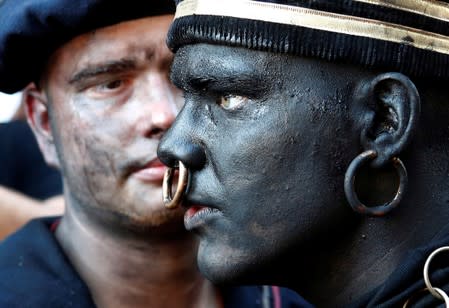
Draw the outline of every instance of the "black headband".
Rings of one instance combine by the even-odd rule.
[[[233,46],[239,46],[252,49],[314,57],[335,61],[355,63],[370,67],[380,67],[399,71],[416,76],[449,78],[449,3],[441,1],[421,0],[289,0],[267,1],[229,0],[185,0],[178,2],[176,16],[168,35],[168,45],[175,51],[181,46],[200,42]]]

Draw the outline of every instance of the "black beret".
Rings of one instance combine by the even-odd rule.
[[[217,44],[318,58],[346,63],[355,63],[363,66],[398,71],[417,77],[449,79],[449,0],[404,0],[398,1],[388,0],[226,0],[176,0],[177,8],[175,19],[169,31],[167,41],[170,48],[174,51],[186,44],[204,43]]]
[[[104,27],[125,21],[144,17],[175,13],[175,6],[171,0],[131,0],[127,1],[111,0],[0,0],[0,92],[13,93],[22,89],[30,82],[38,79],[50,55],[58,48],[70,40],[79,35],[95,29]]]

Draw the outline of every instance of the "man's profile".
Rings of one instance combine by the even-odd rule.
[[[160,144],[159,155],[163,162],[174,168],[182,162],[189,172],[189,184],[184,194],[186,209],[185,226],[200,236],[198,259],[200,270],[214,282],[276,283],[294,288],[308,300],[320,307],[399,307],[410,301],[422,306],[442,304],[442,300],[426,289],[422,273],[425,261],[435,249],[448,245],[449,189],[447,155],[449,151],[449,117],[447,81],[449,77],[449,3],[445,1],[330,1],[324,0],[224,1],[178,0],[177,13],[168,36],[169,47],[176,53],[171,75],[174,83],[185,92],[185,104],[177,119]],[[448,262],[434,262],[430,270],[432,284],[445,292],[449,291]],[[440,261],[448,256],[441,252]]]

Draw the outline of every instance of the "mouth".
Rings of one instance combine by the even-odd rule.
[[[133,173],[133,177],[134,177],[144,182],[160,182],[163,180],[165,171],[167,167],[158,159],[153,159],[153,160],[141,167],[136,169]]]
[[[191,230],[199,227],[205,225],[209,221],[223,215],[222,214],[221,211],[215,208],[199,205],[191,205],[185,213],[184,218],[184,223],[187,230]]]

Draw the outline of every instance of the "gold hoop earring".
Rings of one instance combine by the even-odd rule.
[[[395,196],[390,202],[380,206],[368,207],[359,200],[354,187],[356,173],[363,165],[377,157],[377,152],[370,150],[362,153],[353,160],[346,171],[344,183],[345,194],[348,202],[352,209],[357,213],[369,216],[383,216],[398,206],[406,189],[408,181],[407,172],[403,163],[399,158],[395,157],[392,160],[393,165],[397,170],[399,177],[399,186]]]
[[[181,203],[187,187],[189,175],[189,171],[181,161],[178,162],[179,168],[179,176],[176,191],[173,197],[172,192],[172,186],[174,173],[177,168],[168,167],[164,174],[163,185],[163,201],[166,208],[170,209],[174,209],[178,207]]]

